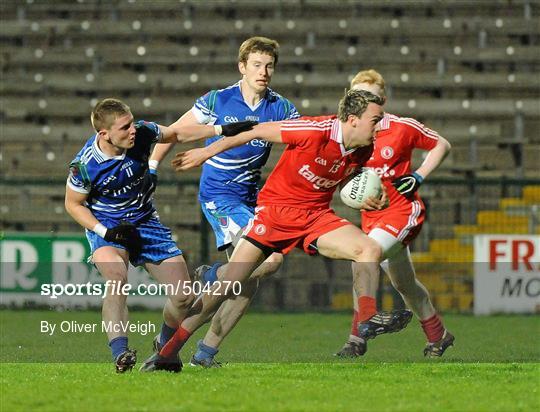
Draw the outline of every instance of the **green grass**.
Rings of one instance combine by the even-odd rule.
[[[183,410],[308,411],[361,410],[424,411],[531,411],[540,409],[540,344],[540,323],[537,317],[503,316],[477,318],[468,316],[445,316],[446,325],[456,336],[456,345],[440,360],[427,360],[421,355],[425,340],[417,321],[413,321],[406,330],[398,334],[382,336],[370,342],[368,353],[361,360],[340,360],[331,356],[343,343],[349,327],[349,315],[340,314],[250,314],[241,322],[222,347],[219,358],[229,363],[222,369],[204,370],[188,367],[179,375],[166,373],[144,374],[136,372],[119,376],[113,372],[105,337],[102,333],[56,334],[52,337],[39,333],[40,320],[58,322],[68,319],[99,323],[100,313],[94,312],[0,311],[1,330],[0,353],[0,410],[93,410]],[[141,360],[150,354],[151,335],[131,334],[130,345],[138,349]],[[153,312],[132,312],[131,319],[160,324],[160,314]],[[185,361],[191,354],[199,333],[182,352]]]

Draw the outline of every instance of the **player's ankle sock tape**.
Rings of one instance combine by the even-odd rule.
[[[204,344],[202,340],[199,340],[197,344],[198,351],[194,354],[195,359],[200,360],[208,358],[212,358],[217,354],[219,350],[217,349]]]
[[[113,339],[109,342],[109,346],[111,350],[113,358],[113,360],[116,360],[118,356],[124,352],[128,349],[128,338],[123,336],[121,336]]]
[[[177,329],[178,328],[173,328],[169,326],[164,322],[163,322],[160,334],[159,341],[160,345],[163,347],[169,340],[173,336]]]
[[[207,283],[210,285],[217,281],[217,274],[218,268],[223,264],[218,262],[219,263],[216,263],[208,270],[202,275],[202,279],[205,284]]]

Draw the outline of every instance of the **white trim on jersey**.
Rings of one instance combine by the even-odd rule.
[[[262,170],[258,169],[251,169],[253,170],[248,170],[242,173],[233,179],[231,182],[235,182],[239,183],[251,180],[255,177],[261,176],[260,175]]]
[[[251,163],[257,160],[265,155],[265,153],[261,153],[260,155],[246,159],[241,159],[238,161],[236,161],[238,164],[230,166],[224,165],[217,163],[213,160],[214,158],[209,159],[204,163],[219,169],[226,170],[230,170],[239,169],[247,166]],[[220,159],[218,158],[218,160],[222,160]]]
[[[124,149],[123,153],[119,155],[115,156],[110,156],[101,151],[98,144],[98,137],[97,135],[92,145],[92,150],[94,159],[99,163],[103,163],[105,161],[114,159],[115,160],[122,160],[126,157],[127,149]]]
[[[435,131],[427,127],[423,124],[412,118],[405,118],[390,114],[389,115],[389,122],[393,121],[399,123],[404,124],[410,126],[414,128],[427,137],[436,140],[440,139],[440,135]],[[387,128],[391,127],[389,123]]]
[[[72,190],[79,193],[84,194],[89,194],[90,192],[90,191],[80,187],[78,187],[72,184],[68,178],[67,182],[67,186]]]
[[[216,160],[223,163],[231,163],[229,164],[236,163],[241,163],[250,162],[257,159],[263,155],[261,154],[259,155],[255,155],[249,158],[241,159],[228,159],[217,156],[214,156],[210,159]]]
[[[421,208],[419,200],[414,200],[416,201],[411,202],[411,213],[409,216],[407,225],[402,230],[397,236],[398,240],[403,241],[408,235],[411,229],[415,227],[418,223],[418,218],[421,212]]]

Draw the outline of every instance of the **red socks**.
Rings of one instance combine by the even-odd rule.
[[[372,297],[366,296],[362,296],[358,298],[358,303],[359,311],[354,311],[350,334],[358,337],[358,323],[363,322],[369,319],[377,313],[376,303],[376,299]]]
[[[358,298],[359,316],[359,322],[363,322],[368,320],[377,313],[376,300],[374,297],[365,296],[361,296]]]
[[[438,314],[434,314],[434,315],[424,320],[420,321],[425,334],[427,338],[428,342],[433,343],[439,341],[443,336],[445,329],[443,325],[442,321]]]
[[[177,355],[180,350],[191,335],[192,333],[181,327],[179,327],[172,337],[163,347],[159,353],[162,356],[166,358],[171,358]]]
[[[359,316],[359,312],[355,310],[354,309],[353,319],[352,321],[350,334],[354,336],[358,336],[358,330]]]

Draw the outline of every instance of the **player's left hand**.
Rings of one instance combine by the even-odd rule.
[[[205,149],[206,148],[196,148],[184,152],[180,152],[176,154],[174,158],[171,162],[173,168],[176,172],[180,172],[188,170],[201,165],[210,157]]]
[[[393,180],[391,184],[395,187],[396,191],[410,200],[414,197],[414,193],[418,190],[424,179],[419,173],[413,172],[412,174],[404,175]]]
[[[222,136],[233,136],[243,132],[251,130],[254,126],[258,124],[258,121],[242,121],[240,122],[236,122],[224,125],[221,125],[222,131]]]

